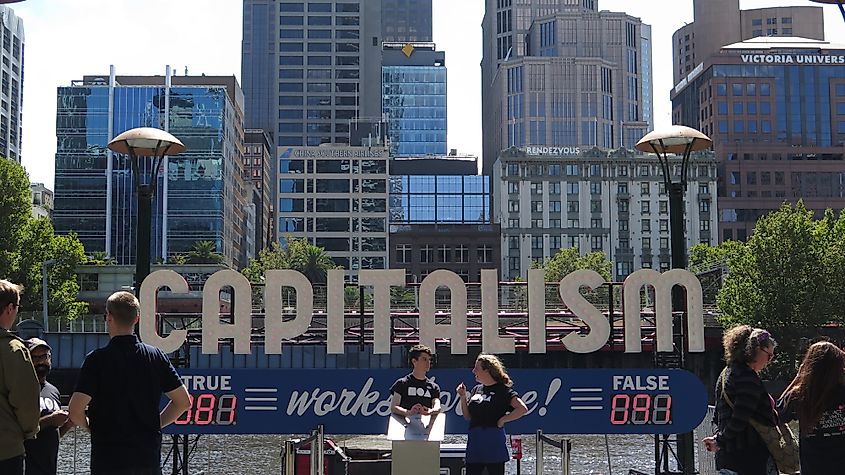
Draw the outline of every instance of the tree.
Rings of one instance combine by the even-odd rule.
[[[76,275],[76,267],[86,261],[84,247],[75,235],[57,236],[48,218],[34,218],[31,213],[31,197],[28,177],[21,166],[8,160],[0,158],[0,209],[0,266],[5,278],[25,286],[21,301],[23,314],[40,312],[42,307],[42,270],[44,262],[54,260],[48,271],[48,308],[50,313],[72,319],[87,313],[87,305],[77,300],[79,286]]]
[[[221,254],[217,252],[217,248],[214,242],[205,240],[195,242],[192,248],[188,253],[184,263],[187,264],[219,264],[223,262],[224,258]]]
[[[31,194],[29,180],[23,168],[10,160],[0,157],[0,210],[0,272],[17,268],[17,259],[20,255],[20,243],[23,236],[25,225],[31,217]]]
[[[542,263],[534,261],[531,268],[544,269],[545,282],[558,282],[568,274],[576,270],[587,269],[596,271],[608,282],[612,280],[611,272],[612,264],[601,251],[592,252],[582,256],[577,248],[570,247],[559,250],[553,257]],[[546,288],[546,300],[548,304],[562,304],[557,288]],[[584,295],[592,302],[600,298],[602,302],[606,302],[606,297],[601,297],[594,290]]]
[[[323,249],[308,242],[305,238],[300,239],[288,238],[287,247],[283,248],[279,243],[275,242],[268,248],[261,250],[257,259],[251,259],[250,265],[241,272],[252,282],[257,283],[262,282],[265,271],[273,269],[289,269],[298,271],[307,277],[312,284],[325,284],[327,280],[327,271],[339,268]]]
[[[770,365],[770,374],[788,380],[795,372],[806,342],[821,336],[821,330],[827,323],[843,321],[843,290],[845,286],[845,257],[845,218],[841,215],[837,221],[832,212],[826,212],[822,219],[814,221],[812,212],[800,202],[794,206],[786,203],[778,210],[760,218],[747,244],[729,241],[715,248],[694,248],[689,262],[693,270],[709,259],[722,259],[726,262],[727,274],[716,299],[720,312],[719,320],[725,328],[738,324],[747,324],[768,329],[779,342],[779,358]]]
[[[115,265],[116,261],[114,258],[110,257],[103,251],[94,251],[88,256],[86,258],[85,264],[90,265],[102,266]]]

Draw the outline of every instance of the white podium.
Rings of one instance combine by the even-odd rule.
[[[387,437],[392,441],[391,473],[395,475],[440,475],[440,442],[444,439],[445,431],[445,414],[438,414],[434,416],[417,415],[407,418],[393,414],[389,417]]]

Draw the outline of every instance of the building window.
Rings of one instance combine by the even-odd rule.
[[[562,241],[561,236],[557,235],[558,236],[549,236],[549,247],[550,255],[553,256],[562,248]]]
[[[400,244],[396,246],[396,259],[398,263],[406,264],[411,262],[412,252],[411,245],[407,244]]]
[[[543,201],[532,201],[531,204],[531,211],[534,212],[542,212],[543,210]]]
[[[667,232],[668,230],[668,220],[664,219],[660,219],[662,220],[659,220],[659,231],[662,232]]]
[[[480,245],[477,249],[477,257],[479,262],[485,264],[492,262],[492,247],[488,245]]]
[[[644,214],[650,214],[650,202],[648,201],[641,201],[641,213]]]
[[[646,182],[642,182],[641,184],[640,182],[641,191],[641,195],[646,196],[650,195],[650,183]]]
[[[628,183],[626,182],[619,182],[617,185],[617,193],[622,194],[627,194],[628,192]]]
[[[530,186],[531,194],[537,194],[542,195],[543,189],[543,183],[541,182],[531,182]]]
[[[544,241],[542,236],[532,236],[531,239],[531,246],[532,250],[543,250],[544,245]]]
[[[651,230],[651,221],[648,219],[643,219],[641,222],[641,227],[643,232],[650,232]]]
[[[591,203],[591,213],[601,213],[602,211],[601,201],[599,200],[592,200]]]
[[[709,231],[710,229],[710,221],[708,220],[701,220],[700,223],[700,231]]]
[[[705,212],[709,212],[710,210],[710,201],[708,200],[702,200],[700,201],[699,202],[699,211],[704,213]]]
[[[571,228],[579,228],[580,226],[579,219],[577,218],[572,218],[568,219],[568,227]]]
[[[573,248],[577,250],[580,248],[580,240],[579,236],[568,236],[567,239],[567,243],[569,248]]]
[[[567,211],[571,213],[577,213],[579,210],[579,202],[577,201],[567,201]]]
[[[519,192],[519,182],[508,182],[508,193],[511,194],[518,194]]]
[[[519,219],[515,219],[509,218],[508,221],[508,228],[511,229],[515,229],[520,227],[520,221]]]
[[[459,245],[455,247],[456,258],[456,262],[461,263],[465,263],[469,262],[469,248],[464,245]]]
[[[667,214],[668,212],[668,201],[663,201],[663,200],[659,202],[659,213],[662,214]]]
[[[595,229],[599,229],[603,227],[601,218],[592,218],[591,221],[591,228]]]
[[[447,245],[442,245],[438,247],[438,252],[439,262],[444,263],[448,263],[450,259],[449,252],[450,254],[450,249]]]
[[[531,227],[534,229],[541,229],[545,228],[544,223],[542,218],[536,218],[531,220]]]
[[[519,170],[519,164],[513,163],[507,165],[507,175],[510,176],[514,176],[518,177],[520,175]]]
[[[705,183],[700,183],[699,186],[699,194],[708,194],[710,193],[709,188],[709,184]]]
[[[590,185],[590,190],[591,194],[601,194],[602,190],[602,183],[600,182],[591,182]]]
[[[508,249],[513,250],[517,250],[520,248],[519,241],[519,237],[517,236],[509,236],[508,239]]]
[[[641,238],[641,245],[644,252],[651,252],[652,244],[652,242],[651,237],[646,236]]]
[[[628,231],[629,229],[629,220],[625,219],[624,220],[620,220],[618,221],[618,225],[619,231]]]
[[[603,250],[603,236],[591,236],[591,250],[594,251],[599,251]]]
[[[629,200],[619,200],[618,204],[618,208],[619,212],[628,212],[629,210]]]
[[[549,201],[549,211],[555,213],[560,213],[561,211],[561,202],[559,201]]]
[[[561,219],[555,218],[550,218],[549,221],[549,228],[559,229],[561,226]]]
[[[669,249],[669,237],[660,237],[659,240],[660,249]]]
[[[508,208],[509,212],[519,212],[519,201],[517,200],[508,200]]]
[[[579,176],[579,172],[578,165],[576,164],[570,164],[566,165],[566,175],[569,176]]]
[[[579,192],[579,183],[576,182],[574,183],[567,182],[567,193],[570,194],[578,194]]]
[[[549,184],[549,194],[552,195],[560,195],[561,193],[561,186],[559,182],[554,182]]]
[[[434,249],[428,245],[423,245],[420,250],[420,263],[434,263]]]
[[[509,260],[509,270],[513,271],[516,270],[516,271],[520,270],[520,258],[518,257],[509,257],[508,262]]]

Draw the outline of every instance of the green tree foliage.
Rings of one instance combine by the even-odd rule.
[[[323,249],[310,243],[305,239],[288,238],[288,246],[284,248],[275,242],[268,248],[261,250],[257,259],[252,259],[249,265],[242,272],[251,282],[256,283],[263,282],[263,277],[266,270],[277,269],[289,269],[298,271],[307,277],[312,284],[325,284],[327,280],[327,274],[328,270],[339,268]]]
[[[217,252],[217,248],[215,243],[211,241],[196,241],[184,261],[185,264],[219,264],[223,262],[224,258],[221,254]]]
[[[34,218],[31,213],[31,197],[28,177],[21,166],[8,160],[0,158],[0,213],[0,275],[25,287],[22,297],[22,314],[29,312],[40,312],[42,307],[42,266],[45,261],[55,260],[48,270],[48,307],[50,314],[72,319],[87,313],[87,304],[77,301],[79,287],[75,270],[78,265],[85,263],[86,259],[82,244],[75,235],[57,236],[48,218]]]
[[[116,260],[110,257],[103,251],[95,251],[86,257],[85,264],[90,265],[104,266],[116,264]]]
[[[31,217],[31,194],[29,180],[23,168],[10,160],[0,157],[0,273],[8,274],[9,270],[17,268],[17,260],[20,255],[20,243],[25,231],[25,225]]]
[[[601,251],[592,252],[582,256],[577,248],[570,247],[559,250],[553,257],[542,263],[534,261],[531,268],[544,269],[545,282],[558,282],[568,274],[576,270],[587,269],[596,271],[608,282],[612,280],[611,272],[612,264]],[[546,286],[546,299],[547,305],[562,305],[557,287]],[[585,297],[592,302],[606,302],[607,290],[603,291],[593,291],[585,293]]]
[[[841,215],[838,220],[831,211],[819,220],[813,220],[813,213],[800,202],[796,205],[784,204],[780,209],[761,218],[747,244],[729,241],[717,247],[696,246],[691,252],[690,267],[694,270],[703,268],[706,262],[722,260],[726,264],[727,274],[717,297],[721,323],[726,327],[738,324],[748,324],[768,329],[779,342],[778,359],[770,366],[772,375],[788,380],[795,372],[806,342],[820,336],[820,330],[826,323],[845,323],[845,308],[843,304],[843,290],[845,286],[845,216]]]
[[[532,264],[532,268],[542,268],[545,272],[545,280],[548,282],[558,282],[566,275],[576,270],[585,269],[593,270],[597,272],[608,281],[611,279],[611,273],[612,265],[603,252],[594,252],[581,256],[577,248],[569,247],[571,248],[560,249],[552,258],[547,260],[541,264],[536,261]]]

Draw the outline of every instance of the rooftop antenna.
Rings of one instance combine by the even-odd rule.
[[[184,71],[184,75],[187,76],[188,76],[188,68],[186,64]]]

